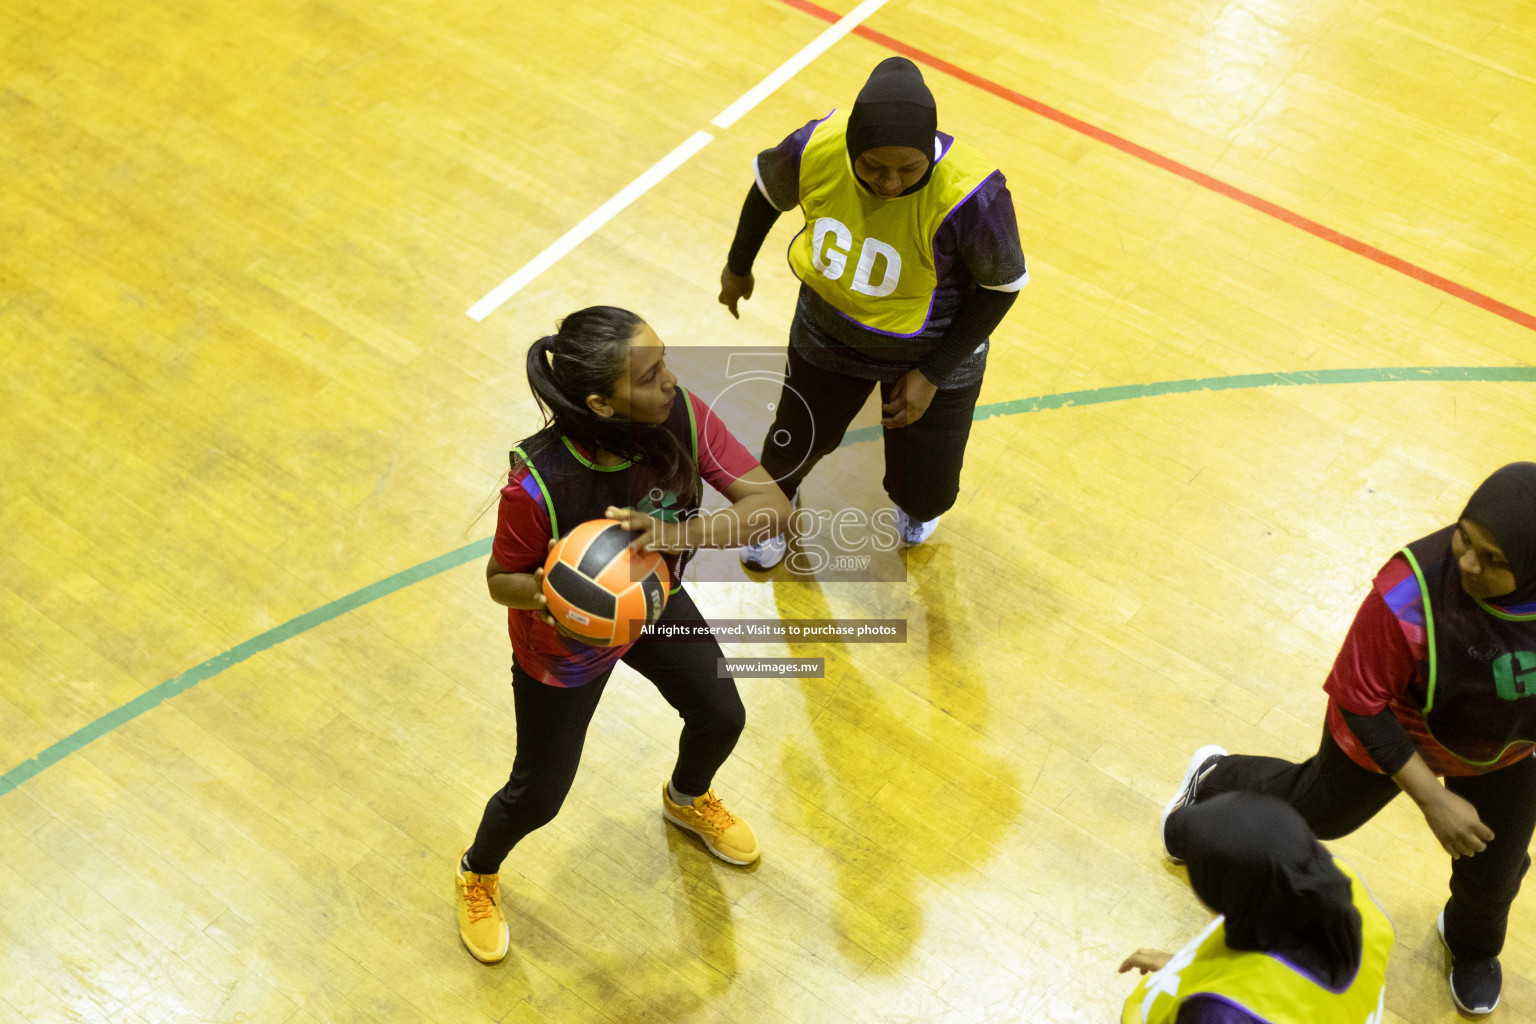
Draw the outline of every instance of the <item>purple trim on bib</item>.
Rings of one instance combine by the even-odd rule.
[[[1384,594],[1384,600],[1397,619],[1422,628],[1425,624],[1422,592],[1416,575],[1411,573]]]

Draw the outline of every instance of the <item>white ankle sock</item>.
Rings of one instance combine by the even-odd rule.
[[[696,796],[691,796],[680,793],[669,779],[667,783],[667,789],[669,797],[674,803],[685,806],[691,806],[696,798]]]

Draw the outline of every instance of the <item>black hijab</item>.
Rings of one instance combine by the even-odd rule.
[[[1260,951],[1283,958],[1322,979],[1330,988],[1339,989],[1351,982],[1362,958],[1362,923],[1351,897],[1351,884],[1291,805],[1273,797],[1232,791],[1179,811],[1179,826],[1188,848],[1186,859],[1192,887],[1204,904],[1225,916],[1226,944],[1234,950]]]
[[[1501,605],[1522,603],[1536,598],[1536,462],[1515,462],[1494,471],[1474,492],[1458,520],[1470,519],[1488,531],[1508,559],[1515,578],[1516,591],[1492,600]]]
[[[866,150],[887,146],[903,146],[919,150],[929,161],[928,169],[919,181],[900,194],[907,195],[924,186],[932,174],[937,119],[935,101],[916,65],[906,58],[892,56],[878,64],[856,98],[847,122],[846,141],[850,161],[855,161]]]

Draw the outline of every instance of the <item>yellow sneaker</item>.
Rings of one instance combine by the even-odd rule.
[[[664,782],[662,791],[664,816],[673,823],[699,836],[712,854],[731,864],[745,866],[756,862],[760,856],[760,850],[754,833],[750,826],[727,810],[712,790],[694,800],[691,805],[678,804],[669,797],[668,786]]]
[[[507,955],[509,944],[509,930],[499,903],[498,874],[480,875],[463,870],[463,853],[457,871],[457,915],[461,938],[470,953],[483,963],[497,963]]]

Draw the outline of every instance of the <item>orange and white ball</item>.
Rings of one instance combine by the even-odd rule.
[[[563,629],[585,643],[603,648],[638,640],[641,627],[658,619],[666,605],[671,577],[662,556],[656,552],[630,552],[628,547],[635,535],[613,519],[598,519],[585,522],[558,540],[549,553],[544,567],[543,588],[549,613]]]

